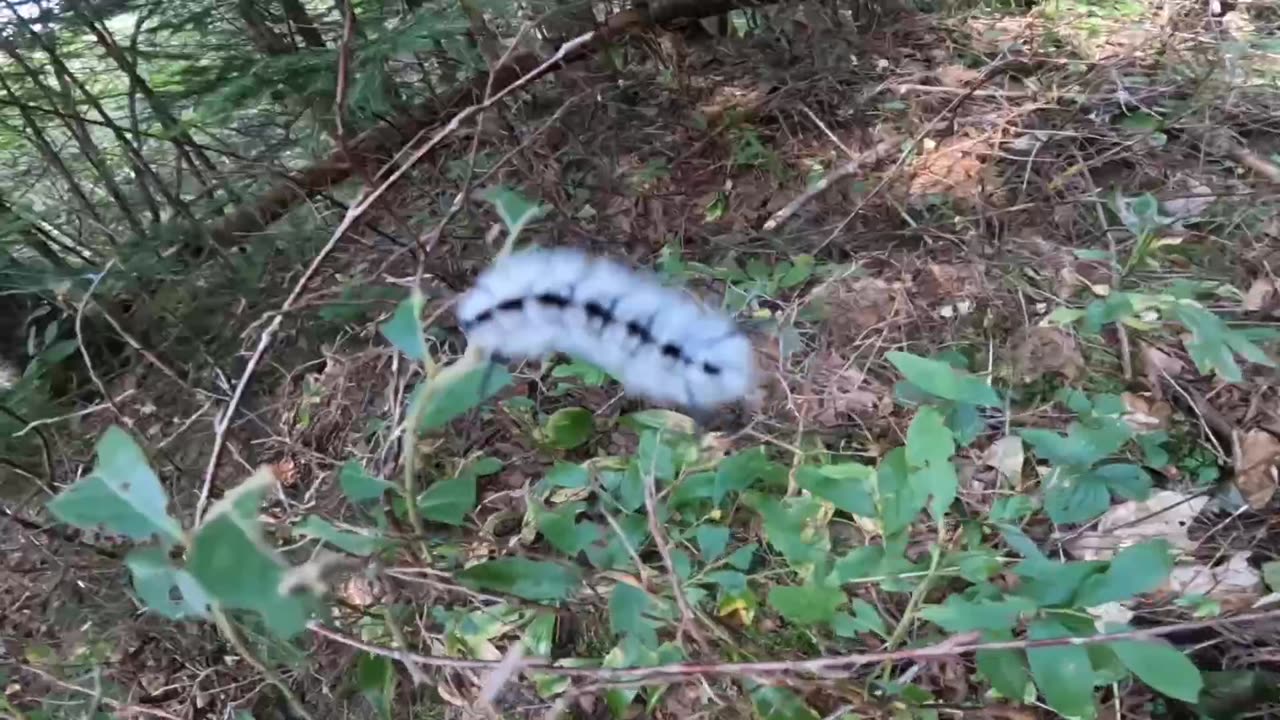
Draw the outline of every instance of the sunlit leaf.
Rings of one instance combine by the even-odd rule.
[[[831,622],[837,610],[849,600],[839,588],[816,585],[804,586],[778,586],[771,589],[768,595],[767,603],[789,621],[797,624],[806,625]]]
[[[920,613],[922,617],[939,625],[949,632],[956,633],[977,630],[1007,630],[1015,627],[1022,616],[1034,612],[1037,608],[1036,603],[1028,598],[1017,596],[1009,596],[999,600],[968,600],[954,593],[941,605],[926,606]]]
[[[380,534],[374,535],[341,530],[322,518],[314,515],[308,515],[303,522],[294,527],[294,531],[302,535],[322,540],[338,548],[354,555],[367,556],[375,552],[386,544]]]
[[[518,236],[525,226],[545,213],[546,208],[530,201],[521,194],[511,189],[501,186],[489,188],[481,193],[480,197],[494,206],[495,210],[506,226],[510,237]]]
[[[906,456],[910,469],[909,481],[919,494],[931,496],[930,512],[939,522],[955,498],[958,486],[958,479],[955,468],[950,459],[955,450],[954,438],[942,415],[933,407],[923,406],[918,411],[907,431]]]
[[[1160,538],[1131,546],[1120,551],[1111,561],[1106,572],[1088,578],[1082,586],[1075,602],[1082,606],[1091,608],[1105,603],[1128,600],[1139,594],[1156,590],[1166,581],[1173,567],[1173,559],[1168,541]]]

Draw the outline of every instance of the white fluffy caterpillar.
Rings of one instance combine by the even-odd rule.
[[[569,249],[534,249],[512,253],[485,270],[456,306],[459,322],[469,341],[499,359],[538,359],[559,351],[597,365],[621,382],[626,392],[662,404],[671,404],[705,410],[744,398],[754,386],[756,376],[750,342],[729,317],[698,304],[682,292],[664,286],[650,273],[633,271],[613,261]]]

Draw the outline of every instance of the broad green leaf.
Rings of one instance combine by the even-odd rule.
[[[716,469],[714,487],[711,499],[713,504],[719,505],[729,492],[742,492],[766,477],[772,464],[769,460],[763,447],[757,446],[725,458],[719,464]]]
[[[875,470],[855,462],[837,465],[799,467],[795,474],[796,482],[799,487],[831,503],[840,510],[864,517],[875,518],[877,514],[873,492]]]
[[[709,524],[702,524],[695,529],[695,538],[697,542],[702,560],[710,563],[724,553],[730,538],[730,529],[721,525]]]
[[[958,479],[955,468],[950,459],[955,451],[954,439],[941,414],[932,406],[921,406],[907,431],[906,441],[906,456],[910,469],[909,480],[919,496],[931,496],[930,510],[935,520],[940,521],[955,498],[958,486]]]
[[[1079,606],[1074,600],[1080,587],[1091,577],[1105,570],[1107,563],[1099,561],[1060,563],[1046,560],[1042,562],[1036,561],[1027,561],[1019,564],[1015,569],[1016,574],[1023,578],[1017,589],[1019,595],[1032,599],[1041,607]]]
[[[821,716],[806,705],[803,700],[790,689],[778,686],[761,686],[750,692],[756,713],[761,720],[820,720]]]
[[[1062,466],[1089,467],[1118,452],[1133,435],[1132,430],[1122,421],[1106,418],[1099,419],[1088,425],[1077,422],[1070,423],[1066,436],[1052,431],[1034,428],[1017,430],[1018,434],[1031,445],[1038,458]]]
[[[557,462],[546,476],[546,481],[554,487],[569,488],[584,488],[588,486],[590,480],[588,470],[580,464],[561,462]]]
[[[609,617],[611,630],[618,636],[633,634],[646,646],[657,648],[657,636],[652,624],[643,617],[650,603],[649,597],[645,591],[626,582],[618,582],[615,586],[609,602]]]
[[[1105,603],[1128,600],[1142,593],[1153,591],[1161,586],[1169,576],[1173,566],[1173,559],[1168,541],[1161,539],[1155,539],[1123,549],[1111,560],[1108,568],[1104,573],[1090,577],[1084,583],[1076,600],[1077,604],[1084,607],[1094,607]]]
[[[281,585],[289,566],[265,540],[258,518],[258,510],[267,489],[275,483],[269,470],[263,470],[254,475],[214,504],[201,526],[195,531],[188,555],[188,570],[214,601],[229,609],[249,610],[261,614],[267,626],[274,634],[287,639],[303,631],[314,599],[302,593],[283,593]]]
[[[480,197],[494,206],[495,210],[507,228],[509,236],[513,238],[519,235],[525,226],[539,217],[545,212],[546,208],[530,201],[520,193],[508,188],[499,186],[487,189],[481,193]]]
[[[367,556],[375,552],[386,544],[380,533],[373,535],[341,530],[322,518],[314,515],[308,515],[301,524],[297,525],[294,529],[298,534],[322,540],[342,550],[354,555]]]
[[[379,717],[385,720],[391,719],[391,709],[396,681],[396,675],[393,662],[390,658],[361,652],[356,661],[356,684],[362,694],[370,703]]]
[[[586,443],[590,438],[594,428],[593,417],[590,411],[580,407],[571,407],[558,410],[547,419],[544,427],[544,431],[549,442],[553,447],[560,449],[571,449]]]
[[[812,276],[815,263],[814,255],[802,254],[794,257],[791,265],[781,276],[778,280],[779,288],[788,289],[804,283]]]
[[[467,474],[434,483],[419,495],[417,502],[418,508],[423,517],[433,521],[456,526],[462,524],[467,514],[475,507],[477,500],[477,481],[474,475]]]
[[[534,657],[551,657],[555,638],[556,614],[552,611],[543,610],[538,612],[525,628],[522,637],[528,655]],[[530,673],[536,691],[540,697],[547,699],[564,691],[571,685],[571,679],[564,676]]]
[[[812,498],[802,497],[788,498],[781,500],[768,496],[758,495],[753,492],[744,495],[745,502],[763,517],[763,529],[768,542],[782,554],[792,568],[802,572],[817,564],[826,562],[830,548],[830,540],[825,528],[812,527],[822,511],[822,503]]]
[[[1280,592],[1280,560],[1267,562],[1262,564],[1261,568],[1264,581],[1268,588],[1273,592]]]
[[[428,357],[428,353],[421,318],[425,300],[420,290],[414,286],[409,297],[399,303],[390,320],[380,326],[380,332],[395,347],[415,362],[424,362]]]
[[[1021,616],[1035,612],[1038,608],[1035,602],[1028,598],[1017,596],[1009,596],[999,600],[989,600],[985,599],[971,600],[966,599],[954,593],[941,605],[926,606],[920,613],[922,617],[938,625],[949,632],[956,633],[978,630],[988,630],[993,631],[1008,630],[1016,626]]]
[[[757,544],[753,542],[736,550],[728,557],[727,561],[729,565],[737,569],[745,572],[749,569],[753,561],[755,552],[758,548]]]
[[[1060,524],[1079,523],[1089,521],[1105,512],[1110,505],[1110,493],[1105,483],[1092,474],[1067,466],[1054,466],[1042,480],[1045,510],[1051,520]]]
[[[339,472],[339,484],[342,492],[352,503],[360,503],[380,498],[386,491],[398,488],[394,484],[380,478],[375,478],[367,473],[360,462],[356,460],[348,460],[341,468]]]
[[[837,610],[849,600],[844,592],[834,587],[814,585],[804,586],[778,586],[771,589],[767,599],[768,604],[790,622],[803,625],[831,622]]]
[[[174,567],[165,549],[152,547],[134,549],[125,557],[125,563],[132,575],[134,587],[148,609],[172,620],[191,618],[206,619],[210,617],[210,599],[198,582],[185,570]]]
[[[979,670],[999,693],[1005,697],[1020,702],[1024,697],[1029,679],[1028,667],[1021,651],[1010,649],[999,650],[978,650],[975,654],[976,663]],[[1014,640],[1013,633],[1006,631],[990,631],[983,633],[983,642],[1000,642]]]
[[[1089,474],[1091,478],[1102,482],[1112,493],[1125,499],[1139,501],[1146,499],[1152,484],[1150,476],[1145,469],[1137,465],[1126,463],[1110,463],[1093,468]]]
[[[894,535],[909,526],[928,499],[928,495],[921,492],[910,480],[910,467],[907,461],[906,449],[898,446],[885,455],[877,468],[876,481],[876,499],[883,531],[886,536]]]
[[[1032,676],[1047,704],[1060,714],[1070,717],[1092,716],[1094,707],[1093,688],[1093,670],[1085,647],[1072,645],[1051,646],[1027,648],[1027,654]],[[1031,622],[1028,637],[1032,640],[1043,640],[1070,637],[1071,633],[1059,623],[1048,619]]]
[[[564,504],[552,510],[546,510],[538,512],[538,528],[545,538],[558,550],[570,556],[575,555],[599,539],[601,535],[601,529],[593,523],[577,521],[577,515],[585,509],[585,503],[579,501]]]
[[[856,597],[852,599],[853,614],[837,613],[832,621],[833,631],[838,635],[844,637],[855,637],[858,632],[870,632],[887,638],[887,627],[882,617],[877,609],[865,600]]]
[[[117,426],[111,426],[96,443],[97,463],[92,473],[76,482],[48,503],[48,509],[57,519],[84,530],[102,529],[140,542],[157,536],[166,547],[181,541],[183,528],[167,511],[168,498],[158,478],[151,468],[143,452],[126,431]]]
[[[415,399],[428,389],[430,382],[438,383],[438,388],[427,398],[418,427],[419,432],[440,428],[456,418],[477,407],[511,383],[511,376],[505,367],[494,364],[487,364],[454,374],[442,370],[435,380],[420,384],[415,390]]]
[[[1197,703],[1203,684],[1200,672],[1186,655],[1163,641],[1118,641],[1106,644],[1132,672],[1147,685],[1164,694],[1191,703]]]
[[[887,352],[886,357],[903,375],[908,381],[933,395],[953,401],[997,408],[1002,404],[998,395],[988,383],[979,377],[960,371],[945,362],[924,358],[907,352]]]
[[[582,582],[581,572],[577,568],[552,562],[538,561],[515,557],[509,557],[489,561],[469,567],[456,574],[457,581],[468,587],[512,594],[525,599],[538,602],[563,600],[571,595]]]
[[[693,435],[696,431],[694,420],[686,415],[665,409],[654,408],[627,414],[620,420],[621,424],[631,426],[637,430],[648,429],[675,433],[685,435]]]

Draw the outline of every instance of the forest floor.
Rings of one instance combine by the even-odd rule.
[[[1145,297],[1195,282],[1210,290],[1207,306],[1233,321],[1264,328],[1280,314],[1280,57],[1275,9],[1243,2],[1222,17],[1206,17],[1201,6],[1090,5],[1064,1],[1017,13],[977,11],[958,17],[903,12],[862,33],[799,16],[778,36],[634,43],[610,56],[562,70],[447,142],[373,210],[322,267],[253,389],[221,460],[215,494],[228,490],[258,462],[271,463],[282,484],[264,519],[282,539],[303,514],[357,523],[338,482],[339,467],[355,457],[374,476],[390,477],[397,465],[393,432],[414,380],[378,329],[424,267],[431,349],[454,354],[460,343],[447,303],[494,254],[494,217],[480,201],[466,206],[422,259],[384,237],[430,234],[465,178],[516,189],[548,210],[525,237],[622,256],[726,300],[751,322],[767,377],[763,394],[714,439],[724,453],[762,445],[787,457],[820,448],[871,463],[905,441],[914,408],[898,399],[889,351],[945,356],[1018,390],[1017,425],[1061,430],[1073,419],[1053,394],[1064,385],[1121,396],[1128,422],[1165,431],[1172,441],[1154,485],[1186,501],[1216,486],[1237,498],[1195,518],[1186,565],[1216,580],[1131,608],[1150,626],[1254,608],[1266,592],[1261,568],[1280,558],[1273,463],[1280,449],[1280,379],[1274,369],[1250,362],[1233,384],[1199,368],[1184,345],[1199,338],[1134,315],[1092,334],[1045,321],[1118,311],[1096,303],[1123,292]],[[13,558],[0,577],[0,635],[21,640],[24,667],[43,676],[50,697],[82,709],[90,700],[123,716],[230,717],[232,707],[262,719],[290,715],[269,683],[203,624],[177,624],[137,612],[118,558],[5,520],[3,545]],[[636,453],[636,435],[619,418],[642,407],[579,365],[524,366],[500,400],[508,410],[463,416],[421,450],[427,473],[456,475],[485,455],[501,462],[479,474],[477,502],[434,552],[456,559],[553,554],[529,532],[527,489],[555,462]],[[306,652],[250,637],[316,716],[469,717],[485,678],[473,670],[430,671],[417,691],[402,666],[358,661],[351,646],[313,637]],[[397,607],[410,643],[427,653],[499,659],[519,623],[509,618],[478,630],[445,612],[486,605],[488,595],[457,585],[445,571],[415,572],[407,550],[375,572],[350,574],[335,587],[336,611],[351,634],[395,644],[371,628],[386,608]],[[182,424],[201,410],[172,381],[154,373],[111,381],[137,436],[168,444],[165,457],[197,476],[207,459],[210,423]],[[886,648],[886,638],[864,633],[854,643],[795,628],[762,602],[752,612],[723,612],[705,659],[789,659]],[[969,518],[987,518],[1004,490],[1033,496],[1041,479],[1002,453],[997,427],[958,452],[959,501]],[[929,694],[933,717],[1051,717],[1043,705],[981,707],[981,690],[964,659],[918,664],[909,681]],[[1275,625],[1201,628],[1178,637],[1202,670],[1280,669]],[[748,716],[747,691],[721,677],[678,685],[630,714],[669,718]],[[604,657],[612,646],[607,592],[558,611],[551,645],[559,656]],[[821,717],[889,715],[903,706],[821,679],[790,686]],[[1140,682],[1102,689],[1102,717],[1176,717],[1178,712]],[[591,440],[571,450],[549,450],[544,419],[567,406],[591,411]],[[1039,542],[1080,559],[1088,525],[1066,533],[1036,513],[1023,529]],[[868,583],[857,594],[898,625],[920,600]],[[499,701],[507,716],[544,716],[553,703],[513,684]],[[758,517],[730,517],[735,546],[767,543]],[[921,522],[907,544],[906,556],[926,559],[940,529]],[[848,522],[829,528],[832,549],[859,545],[871,529]],[[278,287],[292,286],[304,262],[278,257],[265,272]],[[582,717],[607,716],[609,699],[582,692],[568,707]],[[264,324],[233,310],[229,319],[250,351]],[[12,684],[7,699],[34,718],[36,685]],[[80,421],[81,437],[97,437],[115,418],[100,412]],[[604,571],[591,580],[599,588],[648,580]],[[49,672],[52,660],[101,672]],[[1199,597],[1195,607],[1172,603],[1179,594]],[[189,514],[195,491],[174,501]],[[661,559],[645,554],[652,572],[663,575]],[[1180,531],[1146,523],[1154,535]]]

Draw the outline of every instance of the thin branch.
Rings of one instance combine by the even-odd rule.
[[[1268,621],[1280,618],[1280,609],[1229,617],[1181,623],[1109,634],[1036,640],[1019,640],[983,643],[973,642],[979,635],[967,633],[930,646],[894,651],[855,654],[807,659],[727,663],[675,663],[648,667],[624,668],[560,667],[547,660],[523,660],[519,668],[536,670],[541,674],[657,684],[669,683],[698,676],[811,675],[829,676],[847,672],[858,667],[882,662],[923,661],[952,658],[977,651],[1069,646],[1087,646],[1122,640],[1145,640],[1181,632],[1233,624]],[[377,646],[332,630],[314,620],[308,626],[315,634],[367,652],[401,661],[457,669],[493,669],[502,661],[472,660],[423,655]],[[589,661],[574,659],[574,663]]]

